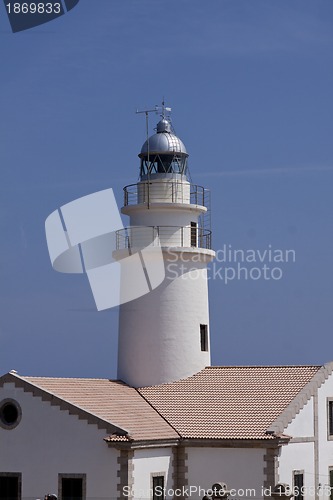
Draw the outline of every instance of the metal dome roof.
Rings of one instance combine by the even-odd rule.
[[[147,140],[146,140],[141,149],[141,152],[139,156],[144,155],[148,153],[148,142],[149,144],[149,154],[156,153],[160,154],[171,153],[180,153],[186,155],[188,155],[186,148],[182,141],[175,135],[171,131],[170,121],[163,119],[157,124],[157,133],[152,136]]]

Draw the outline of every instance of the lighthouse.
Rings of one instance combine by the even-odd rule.
[[[118,378],[133,387],[151,386],[176,381],[192,375],[210,364],[209,308],[208,299],[207,264],[214,258],[215,252],[211,249],[210,206],[209,190],[191,183],[189,178],[188,155],[185,145],[175,133],[165,107],[163,105],[161,118],[156,127],[156,133],[147,139],[141,149],[139,182],[124,187],[124,205],[120,211],[129,217],[129,227],[117,231],[117,252],[128,251],[134,253],[144,246],[148,239],[158,245],[164,260],[165,276],[161,284],[146,295],[120,305],[119,313]],[[157,257],[151,251],[151,260]],[[147,274],[148,283],[151,277]]]

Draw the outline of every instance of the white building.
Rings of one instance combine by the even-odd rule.
[[[125,203],[122,212],[130,216],[130,228],[119,231],[117,253],[119,258],[130,249],[133,253],[146,245],[147,227],[158,236],[165,262],[166,278],[162,284],[145,296],[121,305],[120,310],[118,380],[27,377],[11,372],[0,378],[0,499],[36,499],[53,492],[63,499],[115,499],[202,498],[214,483],[223,481],[229,486],[231,498],[262,499],[279,481],[302,489],[296,500],[333,500],[328,487],[333,485],[333,362],[323,366],[288,366],[210,367],[209,321],[206,265],[215,256],[210,247],[210,230],[206,224],[209,207],[206,189],[189,184],[187,176],[187,153],[184,145],[173,133],[169,122],[163,115],[156,132],[142,148],[139,184],[125,188]],[[166,489],[164,495],[159,495],[161,486]]]

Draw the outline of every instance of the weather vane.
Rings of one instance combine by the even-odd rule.
[[[149,113],[153,113],[160,114],[160,115],[163,119],[168,118],[170,117],[166,115],[171,113],[171,107],[169,107],[165,106],[165,102],[164,97],[161,106],[157,105],[155,105],[154,109],[138,110],[137,108],[136,113],[137,114],[145,114],[147,118]]]

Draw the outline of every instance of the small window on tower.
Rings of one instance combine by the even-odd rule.
[[[195,222],[191,222],[191,247],[197,247],[197,223]]]
[[[204,324],[200,324],[200,337],[201,347],[201,351],[208,351],[208,325]]]
[[[327,407],[328,433],[328,439],[332,440],[333,438],[333,399],[331,398],[330,397],[327,401]]]

